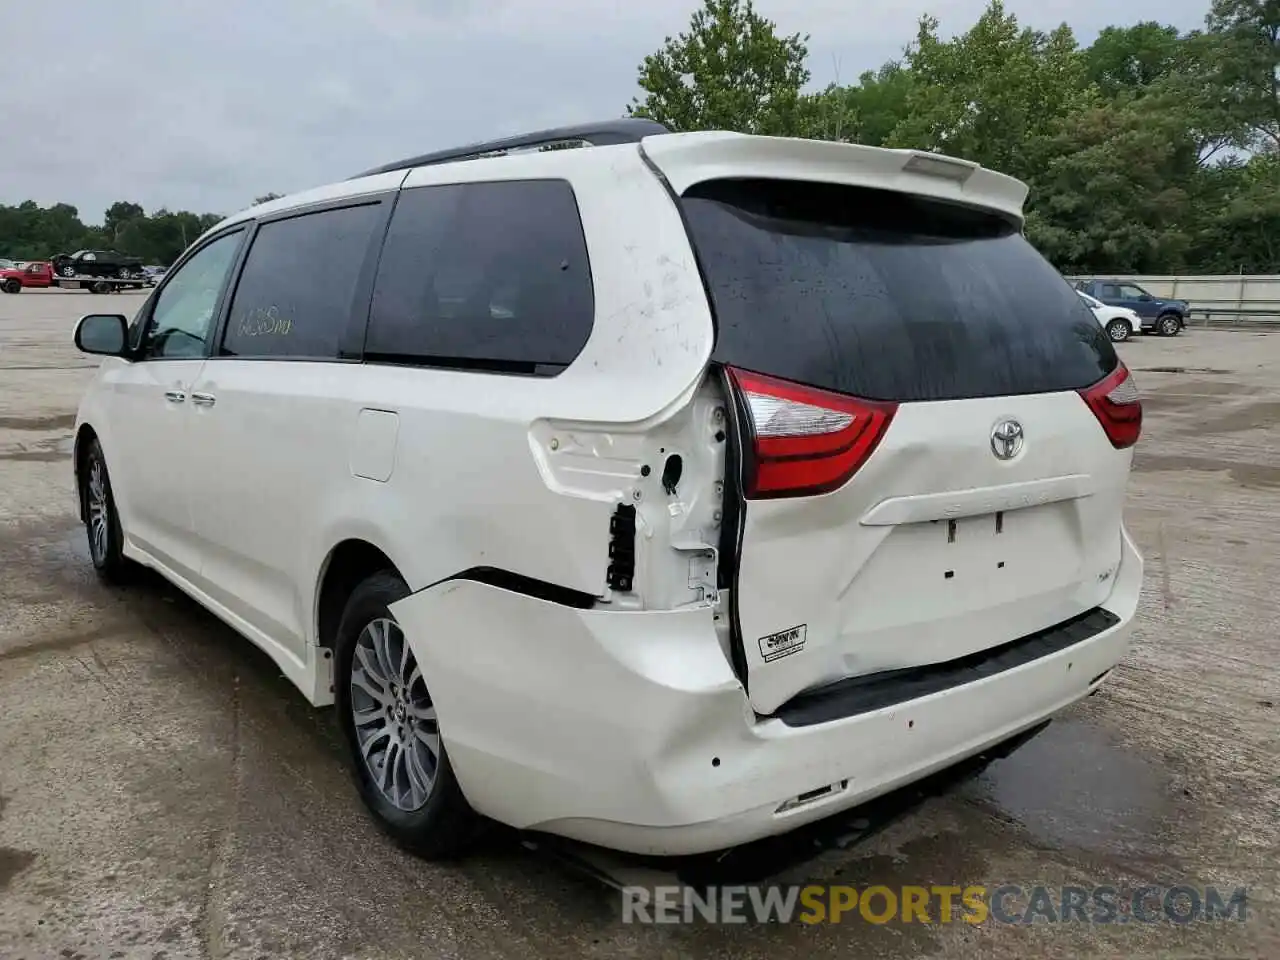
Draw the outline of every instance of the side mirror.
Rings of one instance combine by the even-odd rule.
[[[1150,302],[1154,299],[1150,294],[1143,293],[1137,298],[1142,302]]]
[[[75,328],[74,341],[76,348],[84,353],[111,356],[123,356],[127,351],[127,319],[122,315],[100,314],[91,314],[82,317]]]

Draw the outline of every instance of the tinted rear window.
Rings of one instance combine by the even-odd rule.
[[[591,333],[594,315],[594,294],[584,233],[571,185],[558,179],[427,186],[405,190],[400,196],[384,245],[374,292],[365,348],[367,360],[554,376],[575,360]]]
[[[889,192],[789,181],[733,180],[698,184],[681,201],[715,309],[718,329],[715,359],[732,365],[870,399],[920,401],[1061,391],[1090,385],[1114,369],[1118,358],[1095,318],[1073,290],[1007,221],[960,207]]]

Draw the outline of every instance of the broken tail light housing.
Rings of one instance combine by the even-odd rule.
[[[861,399],[731,367],[726,370],[745,408],[750,441],[744,457],[744,495],[749,499],[810,496],[830,492],[844,485],[867,460],[887,430],[898,404]]]
[[[1137,386],[1130,372],[1121,361],[1112,373],[1092,386],[1078,391],[1095,415],[1113,446],[1117,449],[1125,449],[1133,446],[1140,437],[1142,420],[1142,404]]]

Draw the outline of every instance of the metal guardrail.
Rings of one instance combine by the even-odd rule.
[[[1249,325],[1274,326],[1280,325],[1280,313],[1264,309],[1245,308],[1207,307],[1193,307],[1188,310],[1188,325],[1192,325],[1199,321],[1198,325],[1206,327],[1217,325],[1228,325],[1232,326]]]

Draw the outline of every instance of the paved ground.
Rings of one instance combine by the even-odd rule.
[[[1192,884],[1251,888],[1246,922],[1102,926],[908,925],[645,927],[620,923],[618,895],[502,835],[461,866],[430,866],[399,853],[370,825],[346,777],[335,734],[255,649],[161,583],[114,593],[95,582],[74,513],[68,442],[77,398],[95,365],[69,347],[74,316],[110,305],[133,313],[138,297],[31,292],[0,298],[0,957],[590,957],[1005,957],[1280,956],[1280,780],[1280,640],[1280,334],[1196,332],[1170,341],[1142,339],[1121,348],[1147,395],[1148,424],[1132,485],[1128,520],[1148,560],[1148,579],[1133,651],[1109,685],[1011,757],[915,808],[878,834],[850,846],[796,846],[812,857],[783,871],[783,877],[861,884]]]

